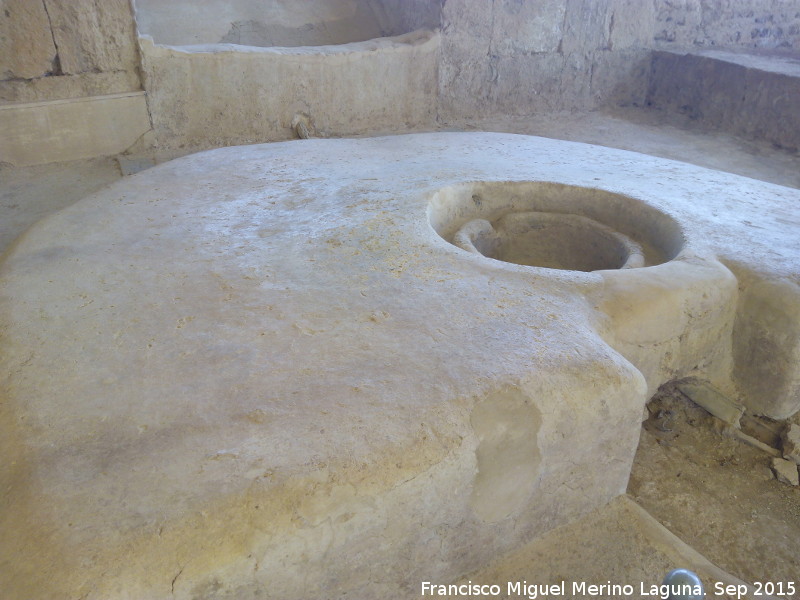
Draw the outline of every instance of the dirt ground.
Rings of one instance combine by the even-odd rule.
[[[800,487],[793,487],[778,481],[770,470],[771,457],[765,452],[724,434],[717,420],[674,388],[666,386],[647,404],[651,416],[644,425],[628,488],[628,495],[671,531],[722,569],[748,582],[794,582],[797,593],[783,597],[800,598]]]

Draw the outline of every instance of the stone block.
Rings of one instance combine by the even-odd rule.
[[[151,128],[143,91],[126,94],[35,103],[0,105],[0,128],[4,133],[0,146],[0,161],[23,166],[112,155],[123,152]]]
[[[650,47],[655,33],[655,6],[653,2],[637,0],[611,0],[608,39],[608,46],[610,50],[621,50],[629,48],[643,48]]]
[[[626,106],[642,106],[645,102],[650,66],[650,53],[647,49],[630,47],[619,51],[614,43],[612,51],[596,51],[593,57],[591,84],[591,99],[593,106],[621,105]]]
[[[744,411],[744,407],[725,396],[707,382],[699,381],[689,381],[678,384],[677,388],[694,402],[705,409],[711,414],[728,424],[738,426],[741,417]]]
[[[533,2],[517,0],[502,0],[493,3],[492,31],[490,52],[499,55],[508,55],[516,53],[531,53],[556,52],[562,40],[565,6],[564,0],[549,0]]]
[[[767,141],[790,150],[796,150],[800,145],[800,105],[794,100],[800,93],[800,67],[796,61],[776,58],[768,60],[758,56],[713,50],[698,50],[688,54],[660,51],[654,52],[647,94],[647,103],[652,106],[686,115],[701,122],[704,126]]]
[[[25,103],[88,97],[114,94],[137,91],[141,90],[141,84],[137,71],[115,71],[111,72],[85,73],[74,75],[43,77],[27,80],[14,80],[0,81],[0,101]]]
[[[761,239],[779,240],[800,203],[800,191],[611,148],[509,134],[439,133],[364,139],[317,139],[219,149],[184,157],[120,181],[33,226],[2,258],[2,330],[0,428],[5,511],[14,518],[0,520],[0,572],[6,598],[77,598],[90,590],[97,598],[129,597],[226,598],[406,597],[424,581],[449,581],[625,493],[641,427],[648,364],[652,381],[705,375],[711,355],[727,347],[728,319],[736,305],[737,285],[717,259],[797,272],[797,237],[761,253]],[[653,267],[589,273],[524,267],[466,253],[447,242],[463,220],[509,208],[582,213],[650,243]],[[749,237],[742,221],[753,222],[759,236]]]
[[[136,71],[138,67],[135,26],[130,4],[128,0],[90,0],[79,2],[64,2],[57,0],[45,0],[46,8],[51,20],[54,40],[57,46],[62,73],[75,74],[86,72],[125,71]]]
[[[787,418],[800,410],[800,287],[788,280],[757,282],[743,292],[738,308],[733,340],[735,374],[740,388],[745,394],[743,400],[751,412],[777,419]]]
[[[776,479],[782,483],[793,486],[797,486],[800,485],[800,475],[798,472],[798,465],[791,461],[780,458],[772,458],[772,469],[775,474]]]
[[[797,464],[800,464],[800,425],[790,423],[784,431],[781,437],[783,457]]]
[[[56,51],[47,14],[42,0],[3,0],[0,4],[0,9],[3,13],[0,17],[0,79],[9,79],[13,78],[28,79],[42,76],[53,71],[55,67]]]
[[[597,49],[609,49],[609,36],[611,12],[610,7],[610,0],[566,0],[565,7],[564,33],[560,51],[565,54],[577,54],[585,56]]]
[[[178,49],[154,44],[146,37],[141,43],[149,105],[159,143],[167,147],[207,147],[294,138],[291,121],[298,112],[308,115],[320,135],[348,135],[431,126],[436,114],[437,75],[440,35],[435,32],[416,32],[403,36],[315,49],[231,47],[216,44]]]

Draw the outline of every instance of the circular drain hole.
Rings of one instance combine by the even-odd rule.
[[[501,261],[530,266],[581,271],[643,267],[645,262],[641,245],[628,237],[590,218],[579,215],[530,211],[510,213],[491,223],[484,219],[475,219],[468,222],[457,231],[452,242],[462,249]]]
[[[500,261],[527,266],[579,271],[637,268],[656,265],[674,259],[683,249],[685,239],[681,227],[673,218],[639,199],[603,190],[549,182],[470,182],[445,187],[433,194],[428,206],[428,222],[443,239],[464,250]]]

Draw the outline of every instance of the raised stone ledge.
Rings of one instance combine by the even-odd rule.
[[[752,138],[765,140],[790,151],[797,151],[800,143],[800,59],[794,56],[772,52],[751,53],[717,50],[694,50],[687,52],[658,50],[653,52],[646,102],[649,106],[686,115],[709,127]]]

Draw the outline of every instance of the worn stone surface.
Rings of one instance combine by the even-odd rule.
[[[750,405],[752,412],[779,419],[790,417],[800,408],[800,286],[790,281],[781,280],[775,281],[766,280],[755,283],[742,291],[734,335],[734,356],[736,364],[735,374],[740,387],[751,398]]]
[[[743,413],[743,407],[721,393],[707,382],[691,380],[677,384],[677,388],[690,399],[716,417],[728,424],[738,427]]]
[[[775,477],[781,482],[789,485],[796,486],[800,485],[800,476],[798,473],[798,464],[792,461],[776,457],[772,459],[772,468],[775,474]]]
[[[736,297],[736,281],[717,259],[751,265],[763,276],[797,278],[798,241],[778,220],[797,208],[800,192],[642,155],[538,138],[498,134],[432,134],[359,140],[313,140],[215,150],[148,169],[41,222],[16,243],[0,266],[3,381],[1,499],[4,598],[53,596],[178,598],[307,597],[350,593],[375,598],[417,595],[421,579],[449,580],[607,501],[625,489],[648,389],[676,375],[721,373]],[[647,268],[587,273],[529,268],[468,254],[441,238],[477,211],[501,211],[511,201],[532,209],[577,210],[629,235],[643,236],[652,243]],[[621,316],[638,314],[638,334]]]
[[[781,0],[655,0],[655,42],[665,46],[716,46],[723,47],[796,49],[800,43],[800,14],[796,2]]]
[[[781,437],[783,458],[790,460],[799,465],[800,465],[800,425],[793,423],[788,424]]]
[[[777,145],[793,151],[800,147],[800,105],[794,100],[800,93],[800,61],[783,57],[762,57],[730,52],[714,51],[703,51],[686,54],[669,52],[654,52],[647,94],[648,105],[668,111],[680,112],[694,119],[701,125],[772,142]]]
[[[47,13],[41,0],[3,0],[0,4],[0,80],[15,78],[26,79],[42,76],[55,70],[56,51]]]
[[[445,3],[442,14],[443,34],[440,85],[441,118],[447,120],[460,116],[478,117],[499,112],[506,114],[526,114],[543,111],[588,109],[610,103],[639,104],[643,102],[646,81],[645,48],[650,47],[653,16],[650,5],[634,6],[626,0],[605,0],[599,2],[584,0],[549,0],[545,2],[521,2],[514,0],[480,3],[458,0]]]
[[[141,84],[138,73],[134,71],[116,71],[101,73],[83,73],[75,75],[51,76],[25,80],[12,80],[0,81],[0,101],[25,103],[80,98],[122,93],[140,90]]]
[[[622,496],[606,506],[568,525],[559,528],[506,555],[496,558],[489,564],[461,578],[459,583],[499,584],[503,594],[512,586],[511,593],[507,597],[558,597],[567,600],[584,600],[588,595],[588,585],[610,582],[636,582],[634,589],[649,591],[662,583],[663,577],[678,564],[690,568],[705,581],[721,582],[740,593],[739,599],[735,594],[716,594],[717,598],[729,600],[757,600],[756,590],[739,579],[725,572],[687,545],[626,496]],[[620,560],[619,547],[629,550],[631,559]],[[610,597],[620,597],[612,591]],[[767,468],[769,479],[774,478]]]
[[[139,62],[133,18],[129,2],[125,0],[90,0],[78,2],[30,1],[6,0],[0,13],[0,102],[33,102],[122,93],[142,89],[139,77]]]
[[[125,94],[109,95],[51,102],[0,105],[0,127],[5,134],[0,150],[0,162],[5,162],[18,166],[25,166],[119,154],[129,148],[151,129],[150,121],[144,92],[132,92]]]
[[[64,74],[73,74],[92,72],[137,71],[138,61],[135,39],[135,29],[129,0],[87,0],[80,2],[62,2],[55,0],[45,0],[53,29],[53,37],[57,46],[61,69]]]
[[[214,146],[291,139],[294,135],[291,122],[298,113],[308,116],[313,130],[320,136],[361,134],[378,131],[394,131],[433,125],[436,113],[437,69],[439,38],[438,33],[421,31],[402,36],[344,45],[313,48],[260,48],[217,44],[177,48],[156,45],[146,38],[142,40],[145,79],[149,105],[158,142],[162,147],[208,148]]]

